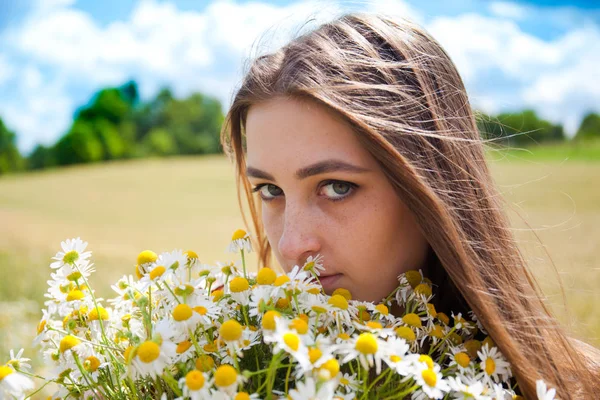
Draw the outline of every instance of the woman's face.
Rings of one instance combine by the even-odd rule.
[[[281,266],[288,272],[296,265],[302,266],[308,256],[319,254],[323,256],[325,271],[321,272],[321,281],[326,293],[330,294],[337,288],[349,289],[355,299],[369,301],[378,301],[390,294],[397,286],[397,276],[404,271],[423,267],[428,246],[411,214],[396,193],[375,159],[361,145],[351,127],[326,108],[316,103],[286,98],[277,98],[251,106],[246,123],[247,147],[247,175],[255,190],[262,199],[262,216],[267,237]]]

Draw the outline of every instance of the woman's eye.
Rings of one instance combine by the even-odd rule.
[[[260,195],[263,200],[271,200],[274,198],[283,194],[283,192],[280,188],[275,185],[269,184],[263,184],[256,186],[253,190],[253,192],[259,192]]]
[[[322,186],[323,194],[327,197],[333,200],[340,200],[348,196],[352,191],[357,186],[348,182],[338,181],[333,181],[328,183],[327,183]]]

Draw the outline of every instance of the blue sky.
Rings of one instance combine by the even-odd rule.
[[[349,11],[373,11],[410,18],[425,27],[447,50],[462,76],[474,108],[490,113],[533,108],[545,118],[564,125],[568,134],[574,134],[583,115],[590,111],[600,111],[600,4],[592,1],[533,0],[515,2],[467,0],[421,1],[406,0],[300,1],[104,0],[0,0],[0,116],[9,128],[17,133],[19,148],[27,154],[37,143],[52,144],[68,129],[75,109],[87,102],[100,87],[119,85],[130,79],[138,81],[143,99],[151,98],[163,86],[170,86],[179,97],[198,90],[218,97],[227,109],[233,92],[242,76],[244,63],[248,58],[282,45],[309,16],[316,17],[315,25]]]

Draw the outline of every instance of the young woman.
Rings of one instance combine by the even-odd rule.
[[[559,398],[597,398],[600,389],[597,350],[567,337],[545,308],[539,292],[514,239],[486,163],[483,146],[461,78],[447,54],[433,38],[412,23],[369,14],[349,14],[295,39],[275,53],[258,57],[251,66],[232,104],[223,129],[223,145],[236,160],[240,193],[246,195],[255,229],[261,263],[269,266],[271,252],[285,270],[317,254],[324,256],[323,286],[329,294],[337,287],[348,288],[356,299],[378,301],[396,288],[398,273],[419,268],[437,285],[436,304],[437,309],[458,312],[472,309],[510,363],[521,390],[527,398],[535,398],[535,380],[541,378],[556,389]],[[253,199],[252,191],[259,193],[259,200]]]

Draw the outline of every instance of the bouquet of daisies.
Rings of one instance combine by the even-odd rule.
[[[324,294],[318,278],[323,266],[321,257],[310,258],[286,275],[264,267],[254,274],[246,271],[245,254],[251,250],[250,239],[243,230],[234,233],[229,250],[240,254],[242,262],[211,265],[202,263],[195,252],[178,250],[159,254],[145,250],[138,255],[135,276],[124,276],[113,286],[116,296],[106,301],[96,296],[88,278],[94,271],[86,243],[78,238],[65,241],[54,259],[45,306],[34,343],[40,346],[51,373],[44,377],[31,373],[27,359],[11,351],[10,360],[0,368],[0,398],[25,398],[37,393],[49,382],[57,388],[51,399],[406,399],[514,399],[517,390],[509,364],[474,316],[438,313],[433,305],[434,285],[417,270],[400,275],[397,289],[379,304],[353,300],[350,291],[338,289],[330,296]],[[554,392],[538,381],[539,398],[553,398]],[[46,382],[35,393],[32,378]]]

